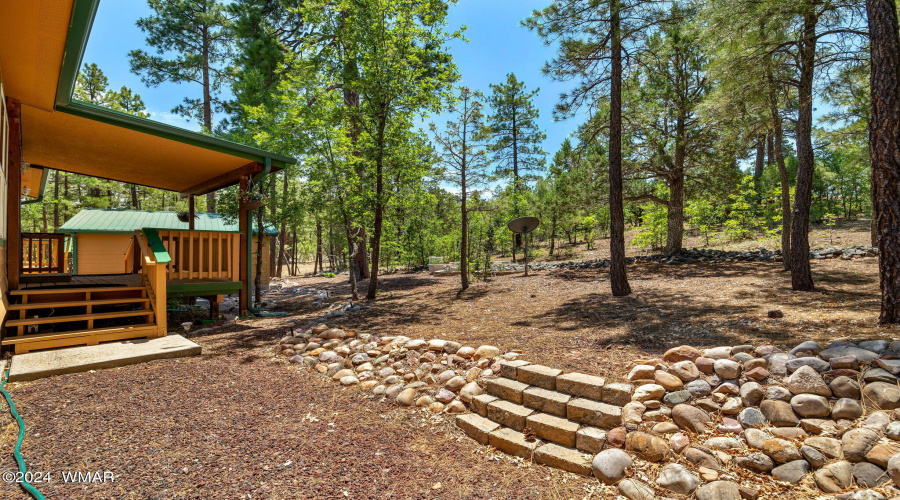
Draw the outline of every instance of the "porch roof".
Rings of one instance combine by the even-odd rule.
[[[180,221],[177,217],[177,212],[167,211],[104,209],[82,209],[59,228],[59,232],[71,234],[82,233],[126,233],[131,234],[138,229],[149,228],[188,231],[188,223]],[[240,233],[237,221],[218,213],[196,212],[195,230],[200,231],[227,232]],[[265,229],[265,235],[277,235],[278,231],[272,225],[267,225]]]
[[[5,94],[21,103],[23,148],[23,161],[44,167],[181,192],[200,194],[238,182],[240,175],[256,174],[268,159],[275,169],[296,162],[293,158],[73,100],[72,93],[99,0],[0,0],[0,67]]]

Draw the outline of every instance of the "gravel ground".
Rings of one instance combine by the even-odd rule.
[[[619,299],[609,293],[608,270],[544,271],[496,277],[488,282],[477,281],[464,293],[458,296],[459,276],[436,277],[423,273],[384,276],[378,298],[370,308],[348,318],[344,325],[377,335],[400,334],[415,338],[441,338],[469,345],[493,344],[505,350],[522,349],[525,358],[567,370],[579,370],[619,380],[627,374],[626,366],[643,357],[658,357],[670,347],[686,344],[702,347],[771,343],[789,348],[804,340],[830,341],[838,339],[897,338],[895,330],[876,326],[880,301],[876,257],[846,261],[838,259],[815,260],[811,263],[817,292],[792,292],[789,275],[776,262],[673,265],[639,263],[627,267],[633,294]],[[332,290],[336,304],[349,298],[345,275],[334,278],[292,278],[288,281],[303,286]],[[282,310],[308,312],[312,298],[308,294],[282,301]],[[777,309],[785,313],[782,319],[768,319],[768,311]]]
[[[23,453],[30,470],[51,473],[51,483],[38,485],[48,499],[189,499],[390,498],[582,498],[596,483],[541,466],[520,464],[466,438],[445,418],[366,399],[366,393],[340,389],[275,357],[273,342],[282,333],[268,328],[264,320],[234,331],[198,338],[205,351],[200,357],[155,362],[11,385],[12,395],[28,427]],[[101,484],[62,483],[62,471],[113,471],[115,480]],[[16,428],[4,413],[0,470],[12,470],[11,448]],[[26,498],[16,486],[1,484],[0,498]]]
[[[274,351],[274,341],[284,334],[280,319],[258,319],[193,338],[205,348],[202,356],[64,376],[9,386],[28,427],[23,452],[31,470],[51,473],[51,482],[39,488],[51,499],[127,499],[442,498],[612,498],[597,482],[535,465],[525,464],[477,445],[442,417],[390,406],[354,389],[341,389],[286,364]],[[790,292],[789,279],[776,262],[675,266],[641,264],[628,267],[634,294],[626,298],[611,298],[605,273],[594,271],[557,271],[499,277],[487,283],[477,282],[465,293],[457,296],[458,278],[418,274],[385,276],[383,292],[370,308],[348,317],[342,324],[370,334],[452,339],[474,346],[491,343],[505,349],[522,349],[526,358],[569,370],[580,370],[620,380],[637,358],[656,356],[672,345],[688,343],[699,347],[743,343],[773,343],[789,347],[806,339],[895,338],[894,331],[877,327],[878,289],[876,259],[813,261],[819,291],[811,293]],[[11,451],[17,429],[5,412],[0,417],[0,471],[14,469]],[[312,319],[331,307],[318,309],[307,295],[292,297],[273,309],[290,310],[303,321]],[[331,289],[334,304],[346,300],[347,286],[340,277],[290,279],[300,285]],[[116,480],[102,484],[62,483],[62,471],[111,471]],[[17,487],[0,483],[0,498],[25,498]],[[772,309],[783,309],[785,318],[771,321],[765,313]]]

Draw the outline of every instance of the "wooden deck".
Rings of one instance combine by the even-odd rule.
[[[69,288],[122,287],[143,287],[141,274],[108,274],[106,275],[73,275],[70,281],[66,282],[24,283],[19,286],[19,290],[35,290],[39,289],[58,290]],[[241,283],[225,278],[175,278],[166,280],[166,288],[170,296],[188,296],[194,292],[196,296],[211,295],[221,295],[235,293],[240,289]]]

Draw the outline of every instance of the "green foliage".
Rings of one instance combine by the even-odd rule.
[[[331,272],[326,272],[322,274],[323,277],[328,278],[333,278],[337,275],[335,273]]]
[[[154,15],[137,20],[137,25],[146,35],[146,43],[155,50],[155,54],[141,49],[132,50],[129,54],[131,71],[141,76],[142,82],[153,88],[164,82],[183,83],[192,83],[200,86],[202,96],[195,98],[185,97],[182,104],[174,108],[172,112],[196,121],[211,133],[213,125],[212,116],[215,108],[222,109],[223,103],[218,96],[224,84],[228,81],[230,73],[226,66],[231,56],[230,20],[226,14],[224,3],[219,0],[147,0]]]
[[[546,154],[540,146],[547,135],[538,126],[539,111],[531,102],[540,90],[526,91],[525,83],[517,79],[514,73],[508,73],[506,83],[490,84],[492,92],[488,99],[492,112],[487,119],[487,130],[491,138],[490,148],[496,166],[495,177],[508,179],[516,196],[536,179],[536,174],[541,173],[544,167]],[[522,214],[521,199],[516,199],[514,211],[515,216]]]
[[[667,233],[667,210],[665,206],[655,203],[649,203],[641,206],[642,210],[642,223],[640,227],[640,232],[632,239],[632,244],[645,248],[656,249],[662,248],[665,242]]]
[[[716,226],[719,222],[721,217],[719,206],[707,199],[699,199],[687,205],[685,212],[691,225],[700,232],[704,238],[706,246],[710,246],[711,242],[711,236],[714,232]]]

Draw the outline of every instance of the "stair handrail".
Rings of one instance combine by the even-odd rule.
[[[151,306],[155,317],[158,337],[167,336],[167,312],[166,308],[167,292],[166,265],[171,259],[156,230],[151,228],[145,228],[140,230],[135,230],[135,236],[141,249],[143,258],[142,274],[144,283],[147,287]]]
[[[134,242],[138,235],[132,237],[126,250],[124,253],[123,262],[124,260],[124,273],[130,273],[134,270],[129,267],[130,260],[133,256],[134,246]]]

